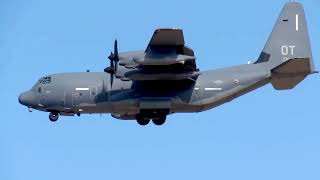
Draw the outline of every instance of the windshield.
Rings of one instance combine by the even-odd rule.
[[[40,78],[38,82],[42,84],[47,84],[51,83],[51,77],[49,76],[44,77]]]
[[[32,88],[32,90],[37,91],[39,91],[40,84],[47,84],[51,83],[51,77],[49,76],[44,77],[40,78]]]

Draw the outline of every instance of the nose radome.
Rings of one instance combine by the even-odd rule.
[[[18,99],[20,104],[27,106],[34,106],[34,101],[35,101],[33,93],[34,92],[28,91],[26,92],[25,92],[21,94],[20,95]]]
[[[26,105],[27,100],[27,96],[25,91],[24,93],[21,93],[18,99],[20,104],[25,105]]]

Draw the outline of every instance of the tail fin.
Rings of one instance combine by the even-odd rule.
[[[305,15],[302,4],[295,2],[289,2],[284,7],[263,50],[258,59],[255,63],[265,63],[266,67],[272,71],[272,78],[271,82],[275,89],[291,89],[308,75],[315,72],[307,26]]]

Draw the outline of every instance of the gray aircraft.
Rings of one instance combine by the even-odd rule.
[[[156,29],[146,49],[141,51],[118,53],[117,40],[114,44],[114,52],[108,57],[111,65],[102,72],[88,72],[53,74],[40,78],[31,90],[22,93],[19,97],[19,102],[28,107],[30,112],[34,109],[51,113],[48,118],[52,121],[57,121],[60,115],[69,116],[96,113],[111,113],[112,117],[123,120],[136,120],[141,125],[146,125],[152,120],[154,124],[161,125],[165,122],[167,115],[175,113],[183,113],[200,112],[213,108],[251,91],[270,83],[278,90],[290,89],[294,87],[310,74],[316,73],[314,66],[304,11],[302,5],[296,2],[290,2],[285,5],[262,52],[255,62],[237,66],[214,70],[200,72],[196,65],[196,60],[193,50],[185,45],[182,29]]]

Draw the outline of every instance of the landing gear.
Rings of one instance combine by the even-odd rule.
[[[159,126],[164,124],[166,120],[166,115],[162,115],[158,117],[154,117],[150,118],[146,116],[144,116],[140,114],[136,116],[136,119],[138,124],[143,126],[147,125],[150,121],[151,118],[152,120],[152,121],[155,125]]]
[[[160,116],[162,117],[152,119],[152,120],[154,124],[159,126],[164,124],[166,120],[166,116]]]
[[[136,115],[136,119],[138,123],[138,124],[143,125],[147,125],[150,121],[152,118],[153,123],[158,126],[162,125],[164,124],[166,120],[166,116],[169,114],[170,110],[168,109],[140,109],[140,113]]]
[[[57,112],[50,112],[49,117],[50,121],[55,122],[57,121],[59,117],[59,113]]]
[[[147,125],[150,121],[151,120],[147,118],[140,115],[137,115],[136,118],[138,124],[142,126],[143,126]]]

